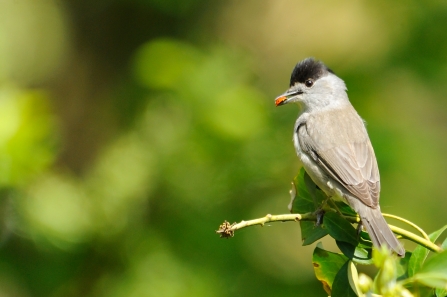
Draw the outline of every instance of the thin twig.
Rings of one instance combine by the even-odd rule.
[[[289,214],[273,215],[269,214],[264,217],[252,220],[246,221],[242,221],[239,223],[235,223],[231,224],[226,221],[222,224],[216,232],[222,237],[226,238],[233,237],[235,231],[243,228],[256,225],[260,225],[262,226],[266,223],[280,222],[295,221],[315,221],[318,219],[314,213],[306,213],[304,214]],[[395,226],[389,225],[390,229],[396,234],[400,235],[404,238],[414,242],[434,252],[440,252],[443,250],[431,241],[421,237],[411,232]],[[351,223],[359,223],[359,218],[355,216],[343,216]]]
[[[428,249],[434,252],[438,252],[438,253],[443,251],[440,247],[429,240],[427,240],[411,232],[401,228],[391,225],[389,225],[390,229],[395,233],[400,235],[405,238],[418,244],[423,246]]]
[[[431,240],[429,238],[428,235],[423,231],[424,230],[415,224],[405,219],[398,216],[397,216],[390,214],[383,213],[382,212],[383,216],[395,219],[403,222],[411,226],[420,232],[425,239],[429,241]]]
[[[251,226],[258,225],[264,226],[265,223],[273,222],[300,221],[316,221],[316,216],[312,213],[308,213],[304,214],[289,214],[273,215],[269,214],[264,217],[247,221],[242,221],[239,223],[235,223],[231,224],[226,221],[219,226],[219,230],[215,231],[222,237],[226,238],[234,236],[235,231],[243,228]]]

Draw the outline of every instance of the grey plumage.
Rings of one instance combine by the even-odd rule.
[[[276,99],[276,105],[281,105],[291,102],[297,103],[302,107],[295,125],[293,137],[295,148],[304,168],[312,179],[327,195],[336,199],[340,198],[350,205],[359,215],[375,246],[385,244],[399,255],[403,256],[405,251],[391,231],[381,213],[379,204],[380,186],[380,178],[376,158],[363,121],[352,106],[347,96],[344,82],[322,63],[313,59],[305,59],[297,65],[292,73],[290,89]]]

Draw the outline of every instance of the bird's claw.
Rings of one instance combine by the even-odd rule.
[[[322,224],[323,224],[323,219],[325,212],[325,210],[321,208],[320,208],[318,209],[314,212],[314,213],[316,217],[316,219],[315,226],[318,227]]]

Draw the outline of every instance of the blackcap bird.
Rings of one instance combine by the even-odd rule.
[[[289,89],[275,100],[276,106],[292,103],[297,103],[300,107],[300,112],[295,124],[293,132],[293,142],[298,156],[306,172],[317,186],[333,199],[341,199],[357,212],[363,225],[369,234],[374,246],[379,247],[384,244],[400,256],[404,256],[405,251],[388,226],[381,212],[379,204],[380,184],[380,177],[376,158],[363,121],[351,104],[347,96],[345,83],[321,62],[308,57],[296,65],[291,75]]]

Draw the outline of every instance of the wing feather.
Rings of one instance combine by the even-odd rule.
[[[309,116],[305,124],[300,126],[297,131],[300,144],[303,151],[313,158],[330,177],[340,183],[346,190],[359,199],[365,204],[374,208],[378,205],[380,190],[380,178],[376,158],[363,122],[354,109],[350,107],[345,110],[336,110],[330,115],[326,113]]]

